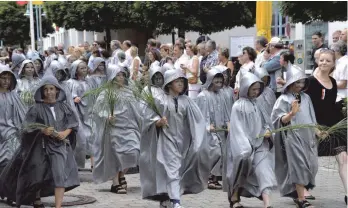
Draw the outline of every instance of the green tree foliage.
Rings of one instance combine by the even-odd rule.
[[[213,32],[218,32],[226,29],[230,29],[236,26],[252,27],[255,23],[256,3],[254,2],[231,1],[227,2],[212,2],[214,1],[204,2],[200,1],[194,2],[190,1],[182,2],[149,1],[148,1],[144,1],[140,2],[135,2],[134,7],[135,11],[142,14],[147,24],[157,25],[158,34],[169,34],[173,28],[179,28],[185,31],[196,31],[205,34],[209,34]]]
[[[26,6],[18,6],[15,1],[10,1],[6,2],[0,2],[0,37],[4,42],[5,45],[12,45],[19,44],[23,47],[25,43],[30,41],[30,18],[23,15],[26,11]],[[42,33],[44,36],[48,33],[53,33],[54,29],[51,22],[46,18],[42,18]],[[34,22],[35,28],[37,23]],[[35,16],[34,19],[35,22]]]
[[[291,17],[292,22],[299,23],[297,22],[308,23],[318,20],[321,21],[347,21],[347,1],[317,1],[313,2],[299,1],[281,1],[280,4],[280,8],[283,15]]]
[[[207,34],[238,26],[252,27],[255,23],[256,2],[164,2],[158,1],[136,2],[117,2],[113,1],[107,2],[98,2],[73,1],[69,2],[44,2],[50,19],[59,26],[67,28],[75,28],[79,30],[102,31],[106,29],[119,29],[134,28],[138,30],[152,30],[156,29],[159,34],[170,33],[174,27],[187,31],[195,31]]]

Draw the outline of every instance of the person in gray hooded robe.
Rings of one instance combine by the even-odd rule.
[[[73,148],[75,144],[75,136],[78,125],[78,120],[73,111],[65,102],[66,97],[64,91],[54,76],[47,76],[41,82],[34,95],[36,104],[30,108],[23,123],[22,137],[22,143],[16,154],[0,176],[0,191],[8,198],[16,202],[16,206],[33,204],[34,208],[44,207],[39,198],[43,197],[55,195],[55,208],[61,208],[64,193],[80,185],[77,167],[73,153]],[[41,124],[49,127],[43,128],[29,127],[27,126]]]
[[[273,107],[276,101],[276,97],[274,91],[269,87],[270,81],[270,76],[265,68],[256,67],[254,73],[257,77],[263,81],[265,87],[264,88],[262,93],[256,100],[258,106],[264,108],[266,111],[268,118],[271,118],[271,114],[273,109]]]
[[[12,158],[14,154],[20,143],[19,136],[18,132],[21,125],[24,120],[27,109],[25,105],[22,102],[15,90],[17,82],[15,76],[8,66],[0,64],[0,116],[1,114],[0,123],[0,174],[5,167]]]
[[[240,203],[240,196],[249,197],[257,197],[263,200],[265,208],[271,208],[269,195],[276,186],[276,181],[273,166],[273,156],[270,150],[273,146],[271,130],[272,124],[270,119],[256,103],[256,99],[262,92],[264,88],[264,83],[255,75],[246,71],[241,79],[239,91],[239,98],[234,104],[232,108],[229,138],[227,140],[226,150],[227,154],[226,159],[226,171],[228,198],[230,202],[231,208],[239,208],[243,207]]]
[[[44,75],[46,71],[46,69],[44,69],[44,64],[42,60],[38,54],[35,54],[29,59],[32,60],[35,65],[37,73],[38,73],[39,79],[41,79]]]
[[[158,127],[158,139],[155,144],[157,137],[151,137],[152,144],[157,146],[152,151],[147,153],[148,161],[148,165],[152,167],[151,172],[152,181],[143,181],[143,198],[156,200],[160,200],[160,207],[165,208],[182,208],[180,201],[181,194],[194,194],[203,191],[207,186],[208,177],[212,167],[211,163],[207,162],[209,157],[209,151],[206,145],[206,132],[201,130],[206,128],[206,122],[199,108],[194,101],[184,94],[188,86],[188,82],[183,73],[179,70],[170,70],[165,72],[163,89],[165,93],[164,97],[156,104],[163,116],[161,119],[154,111],[148,110],[149,115],[144,116],[144,129],[148,129]]]
[[[144,88],[144,92],[149,93],[151,92],[154,98],[159,99],[164,95],[164,90],[163,92],[162,87],[164,82],[164,78],[163,74],[162,69],[160,66],[154,65],[156,66],[151,67],[149,71],[149,84],[151,85],[146,85]]]
[[[17,80],[18,78],[18,74],[20,67],[22,63],[25,59],[26,58],[21,55],[16,53],[13,53],[12,56],[11,60],[12,60],[11,70],[14,74],[16,78]]]
[[[112,177],[113,183],[111,187],[111,192],[118,194],[127,194],[127,183],[124,175],[128,168],[137,167],[140,150],[140,132],[142,119],[138,105],[131,90],[127,88],[128,82],[126,75],[126,71],[116,65],[110,64],[109,67],[113,73],[108,77],[108,81],[112,83],[112,89],[108,88],[101,92],[96,101],[93,108],[93,119],[96,125],[93,136],[95,137],[93,145],[93,155],[95,159],[95,164],[93,172],[93,178],[95,183],[102,183],[107,181]],[[111,102],[114,106],[109,106]]]
[[[89,74],[88,78],[91,84],[91,88],[95,88],[99,87],[107,81],[106,74],[106,64],[104,59],[99,57],[95,57],[97,58],[93,59],[93,68],[89,70]]]
[[[295,202],[298,208],[313,206],[305,199],[305,191],[315,187],[315,179],[318,169],[318,158],[316,134],[321,137],[325,137],[324,133],[312,128],[301,128],[298,129],[283,131],[276,134],[275,143],[275,171],[281,195],[295,198]],[[314,109],[310,97],[302,91],[308,87],[308,80],[304,70],[293,64],[287,71],[286,75],[287,79],[282,91],[282,95],[277,100],[273,109],[271,118],[275,129],[290,125],[303,125],[308,124],[313,125],[317,124]]]
[[[17,81],[17,87],[16,89],[21,98],[28,107],[34,104],[34,100],[33,96],[34,92],[32,92],[36,89],[40,82],[39,76],[37,72],[36,68],[33,62],[29,60],[26,60],[22,62],[22,63],[18,74],[19,78]]]
[[[211,172],[211,175],[208,182],[208,189],[222,189],[222,186],[219,182],[218,177],[223,176],[223,164],[224,152],[226,141],[226,137],[228,132],[229,120],[229,116],[227,112],[227,108],[225,106],[225,95],[222,90],[224,83],[224,76],[219,68],[213,68],[207,72],[207,78],[206,82],[203,86],[204,90],[200,92],[195,100],[202,113],[205,118],[206,123],[207,139],[209,141],[211,157],[211,162],[215,165]]]
[[[83,97],[86,92],[91,89],[90,83],[87,77],[87,64],[81,60],[77,60],[72,63],[70,72],[71,72],[70,78],[67,82],[69,87],[71,91],[72,98],[75,104],[77,112],[80,122],[80,128],[79,132],[81,131],[83,132],[83,136],[79,133],[77,139],[77,144],[75,153],[75,157],[79,159],[77,161],[79,168],[85,168],[85,159],[81,159],[79,158],[84,158],[88,155],[92,155],[92,145],[93,141],[92,134],[92,127],[93,123],[91,119],[90,109],[93,104],[89,102],[89,97]],[[91,157],[91,167],[93,170],[93,157]]]
[[[232,109],[233,104],[235,100],[234,95],[234,90],[231,86],[230,88],[231,70],[231,69],[225,66],[221,65],[218,65],[213,67],[219,69],[220,71],[224,76],[224,84],[222,90],[221,90],[224,96],[225,103],[227,110],[227,115],[230,117]]]

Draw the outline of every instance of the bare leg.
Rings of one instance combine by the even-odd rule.
[[[113,181],[113,186],[119,185],[119,176],[121,173],[122,172],[118,172],[114,178]]]
[[[55,188],[55,208],[61,208],[62,203],[64,195],[65,188]]]
[[[305,188],[303,185],[297,184],[296,185],[296,189],[298,196],[299,201],[301,201],[305,200],[304,192]]]
[[[90,156],[91,164],[91,169],[95,168],[94,167],[94,157],[92,156]]]
[[[268,194],[264,193],[262,193],[263,203],[264,201],[264,207],[266,208],[270,206],[270,196]]]
[[[342,180],[345,192],[347,195],[347,152],[341,152],[340,154],[336,155],[336,159],[338,163],[339,167],[339,173],[341,180]]]

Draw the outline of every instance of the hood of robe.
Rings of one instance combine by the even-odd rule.
[[[17,81],[15,76],[11,69],[6,65],[0,64],[0,76],[3,73],[7,72],[11,74],[12,78],[11,85],[10,89],[11,91],[15,89],[17,84]]]
[[[173,81],[179,78],[184,78],[184,89],[182,93],[179,95],[185,94],[188,89],[188,80],[184,74],[183,74],[181,70],[173,69],[175,70],[169,70],[165,72],[164,76],[164,80],[163,89],[165,93],[169,94],[169,90],[168,85],[169,84]]]
[[[249,98],[248,95],[249,88],[255,83],[258,82],[261,84],[261,90],[259,96],[263,91],[264,87],[264,83],[262,82],[260,78],[259,79],[256,75],[252,74],[254,73],[246,72],[241,79],[240,83],[239,96],[239,97],[248,98]]]
[[[215,76],[219,74],[223,77],[223,75],[221,69],[217,67],[212,67],[212,69],[208,71],[206,75],[207,77],[205,84],[202,86],[207,89],[208,89],[212,82]]]
[[[35,57],[39,56],[37,51],[34,51],[30,49],[27,53],[26,56],[27,59],[33,60],[33,57]]]
[[[307,78],[306,73],[305,75],[305,70],[301,69],[300,67],[295,65],[291,65],[288,69],[287,67],[286,78],[286,83],[283,87],[281,91],[284,93],[286,92],[288,87],[295,82],[300,80],[302,79],[306,79],[306,83],[303,89],[301,90],[307,89],[308,85],[309,85],[309,81]]]
[[[69,79],[69,77],[66,71],[66,67],[64,67],[64,65],[59,62],[55,60],[53,60],[50,65],[45,74],[45,77],[49,75],[50,76],[54,76],[55,78],[55,76],[58,71],[62,71],[64,75],[64,79],[62,80],[66,80],[65,81]]]
[[[266,83],[266,86],[269,86],[270,82],[270,78],[271,79],[269,74],[266,69],[265,69],[261,67],[256,67],[254,73],[258,78],[262,79],[262,78],[267,76],[268,78],[268,83]]]
[[[174,70],[175,68],[173,67],[175,66],[169,63],[165,63],[162,67],[162,72],[164,73],[169,70]]]
[[[153,76],[158,72],[160,72],[162,75],[163,76],[162,68],[159,66],[156,65],[152,67],[149,69],[149,79],[152,80]]]
[[[91,69],[90,70],[91,73],[94,73],[96,69],[97,69],[100,64],[104,62],[105,65],[106,63],[104,59],[100,57],[97,57],[93,59],[93,68]],[[105,70],[104,70],[106,74],[106,64],[105,66]]]
[[[71,79],[76,79],[76,73],[78,65],[84,61],[81,60],[77,60],[75,61],[71,64],[70,73],[71,73],[70,76]]]
[[[109,74],[108,77],[108,81],[112,81],[117,75],[117,74],[121,72],[125,73],[125,75],[127,75],[127,71],[123,68],[125,67],[120,67],[119,65],[111,64],[109,64],[108,67]],[[128,85],[128,80],[126,76],[125,82],[126,80],[126,85]]]
[[[11,61],[12,59],[12,63],[11,70],[12,70],[18,66],[25,60],[24,56],[21,55],[16,53],[14,53],[13,52],[12,57]]]
[[[39,77],[38,74],[38,70],[35,65],[33,61],[29,60],[24,60],[22,63],[18,74],[19,78],[21,78],[25,76],[24,73],[24,68],[26,64],[31,63],[33,64],[34,68],[34,73],[33,77]]]
[[[61,86],[59,84],[57,80],[54,76],[50,75],[44,76],[40,83],[35,92],[34,97],[35,101],[38,102],[43,102],[42,95],[43,97],[43,91],[41,88],[48,84],[53,85],[57,88],[59,89],[59,94],[57,99],[57,103],[58,102],[66,100],[66,96],[65,92]]]
[[[59,62],[64,66],[68,66],[68,64],[69,64],[67,60],[63,55],[59,54],[58,56],[58,60],[57,58],[58,62]]]
[[[32,59],[33,63],[36,59],[37,60],[41,63],[42,69],[43,71],[44,69],[43,70],[44,65],[43,61],[40,57],[40,56],[35,54],[35,55],[30,58],[31,61]],[[38,71],[40,70],[38,69],[37,69]]]

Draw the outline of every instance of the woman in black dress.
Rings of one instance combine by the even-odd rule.
[[[344,118],[342,113],[336,106],[337,89],[337,85],[336,80],[328,75],[334,70],[335,64],[335,56],[333,52],[329,50],[325,50],[320,53],[319,58],[319,65],[318,69],[313,74],[313,76],[309,77],[310,84],[306,92],[310,97],[312,101],[314,108],[315,113],[318,124],[328,126],[332,126]],[[318,148],[318,152],[319,156],[336,156],[339,166],[339,173],[342,180],[345,191],[347,193],[347,147],[347,143],[346,136],[342,136],[328,139],[323,141],[319,143]],[[345,202],[347,200],[347,196],[345,196]]]

